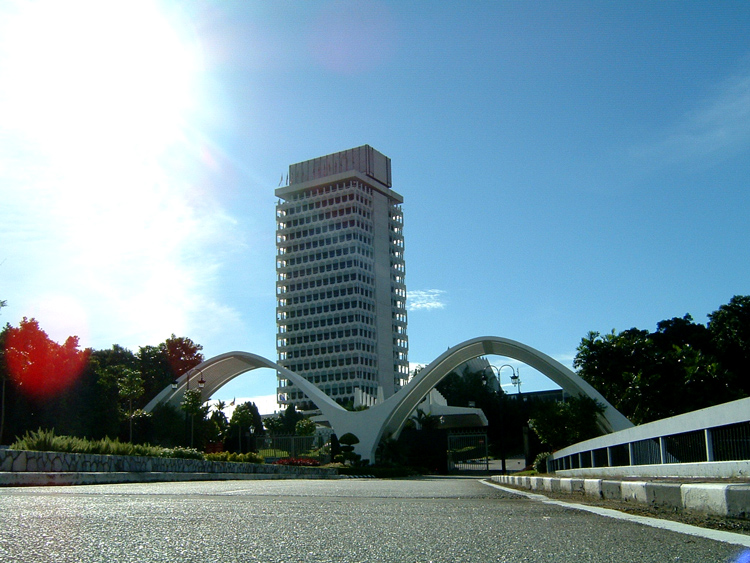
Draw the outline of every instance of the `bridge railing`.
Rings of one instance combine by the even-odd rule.
[[[547,461],[548,472],[582,476],[606,475],[747,477],[750,473],[750,397],[623,430],[579,443],[555,452]]]

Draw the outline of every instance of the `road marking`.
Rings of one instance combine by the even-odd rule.
[[[603,516],[632,522],[656,528],[732,544],[750,548],[750,536],[731,532],[703,528],[678,522],[630,514],[611,509],[573,503],[551,499],[543,495],[505,487],[498,484],[482,480],[482,484],[507,492],[521,495],[533,500],[562,507],[585,511]]]

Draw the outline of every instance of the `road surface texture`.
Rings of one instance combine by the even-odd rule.
[[[564,506],[549,504],[484,484],[478,479],[442,478],[400,480],[324,480],[238,481],[13,488],[0,489],[0,562],[20,562],[222,562],[245,561],[280,562],[569,562],[733,562],[750,560],[747,544],[727,543],[594,514]]]

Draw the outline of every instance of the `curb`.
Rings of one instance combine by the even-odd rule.
[[[750,484],[695,483],[685,484],[635,481],[622,481],[599,479],[586,479],[497,475],[490,478],[493,482],[518,488],[542,492],[577,494],[599,499],[616,500],[665,508],[697,511],[724,517],[750,519]]]

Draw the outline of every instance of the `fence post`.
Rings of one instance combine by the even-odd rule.
[[[704,431],[706,451],[707,461],[710,462],[714,461],[714,456],[712,434],[711,429],[707,428]]]

